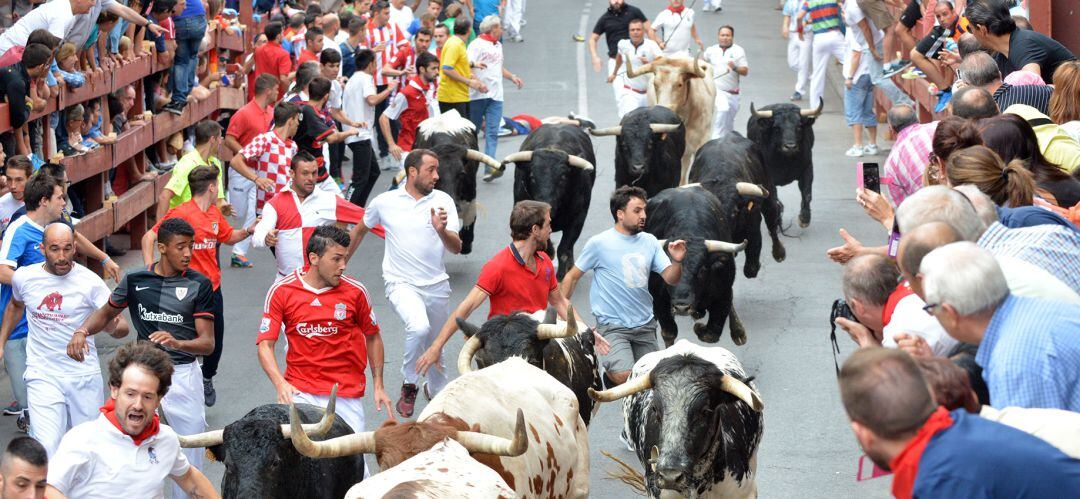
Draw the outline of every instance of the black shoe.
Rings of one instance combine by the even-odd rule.
[[[18,402],[19,401],[12,401],[10,405],[3,410],[3,415],[7,416],[14,415],[22,415],[23,411]]]
[[[18,431],[24,433],[28,433],[29,427],[29,416],[28,411],[24,411],[22,415],[18,417],[16,423]]]
[[[171,102],[162,107],[162,111],[178,116],[183,115],[183,110],[184,104]]]
[[[212,379],[207,379],[203,378],[204,402],[207,407],[211,407],[215,405],[216,401],[216,391],[213,384]]]
[[[116,247],[106,243],[105,246],[105,250],[106,254],[110,257],[121,257],[126,255],[127,251]]]

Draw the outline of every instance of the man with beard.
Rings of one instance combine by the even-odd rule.
[[[319,226],[337,224],[359,224],[364,215],[363,209],[330,192],[316,187],[318,173],[317,160],[310,154],[302,150],[291,161],[291,171],[292,179],[288,187],[277,194],[264,206],[262,217],[255,227],[253,233],[253,246],[258,247],[273,247],[279,277],[284,277],[305,266],[305,252],[313,230]],[[358,228],[354,228],[351,237],[355,238]],[[381,228],[376,231],[381,238]]]
[[[416,369],[422,375],[440,359],[442,348],[458,329],[457,318],[465,320],[487,299],[491,301],[488,318],[520,312],[531,313],[553,307],[564,320],[570,303],[560,292],[552,261],[545,251],[551,234],[550,204],[526,199],[515,204],[510,215],[511,244],[497,253],[483,266],[475,286],[446,321],[434,342],[417,362]],[[606,354],[607,342],[600,336],[595,336],[598,350]]]
[[[601,59],[597,52],[597,46],[601,35],[605,36],[606,40],[608,61],[607,74],[614,74],[616,69],[616,61],[619,51],[618,45],[621,40],[630,39],[629,26],[632,21],[640,21],[643,25],[644,33],[648,33],[651,28],[650,22],[639,8],[626,4],[624,0],[609,0],[609,6],[607,10],[598,20],[588,41],[588,45],[592,60],[594,71],[600,72],[602,65]],[[625,91],[623,81],[613,80],[612,85],[617,107],[620,102],[622,95]]]
[[[59,449],[49,464],[47,496],[51,499],[69,497],[120,497],[163,498],[163,483],[166,478],[172,479],[178,487],[192,497],[205,498],[220,498],[211,483],[198,469],[191,465],[181,450],[177,434],[169,425],[161,424],[155,413],[169,389],[174,371],[168,354],[145,342],[133,342],[120,347],[108,366],[110,395],[97,418],[72,429],[64,438]]]
[[[439,69],[439,59],[429,53],[424,52],[418,55],[416,61],[416,75],[408,79],[407,83],[393,98],[386,111],[377,117],[381,134],[390,145],[389,150],[396,161],[400,161],[404,154],[412,150],[419,124],[430,116],[437,116],[439,112],[432,87],[433,83],[438,79]],[[395,143],[392,135],[391,120],[397,120],[400,127]]]
[[[381,225],[385,228],[386,243],[382,267],[387,299],[405,326],[405,345],[402,369],[403,385],[395,408],[404,418],[412,415],[418,388],[419,375],[416,369],[417,360],[433,343],[439,327],[446,323],[449,312],[448,303],[451,290],[444,264],[445,251],[460,254],[462,242],[458,234],[461,225],[453,199],[447,193],[433,189],[438,179],[438,157],[432,150],[416,149],[405,158],[405,186],[379,195],[368,204],[354,244],[358,245],[370,227]],[[440,356],[436,369],[428,371],[424,392],[429,400],[448,383],[447,372]]]
[[[84,349],[76,353],[68,350],[69,340],[88,316],[108,301],[109,291],[103,280],[90,270],[73,262],[75,247],[73,229],[61,223],[52,223],[45,228],[42,243],[45,261],[20,267],[14,274],[12,281],[12,298],[5,311],[1,336],[5,337],[25,313],[28,329],[26,381],[30,416],[30,434],[44,446],[50,456],[55,454],[63,436],[70,428],[94,419],[101,402],[102,382],[96,349],[93,340],[84,343]],[[115,337],[125,337],[128,331],[126,322],[120,319],[108,322],[108,330]]]
[[[650,272],[659,273],[667,284],[674,285],[679,281],[682,271],[681,263],[686,251],[685,240],[669,241],[666,253],[653,235],[645,232],[647,193],[639,187],[623,186],[615,190],[610,201],[610,210],[615,222],[614,227],[590,238],[574,265],[566,274],[562,283],[562,294],[569,300],[579,280],[587,270],[596,270],[590,292],[590,305],[597,322],[597,330],[610,344],[610,352],[604,357],[605,385],[622,384],[629,376],[634,363],[644,355],[657,350],[656,335],[657,324],[653,314],[652,298],[648,286]]]
[[[899,498],[924,497],[1000,497],[1027,498],[1072,496],[1080,487],[1080,460],[1072,459],[1051,444],[1023,431],[967,413],[963,408],[950,412],[935,402],[927,383],[914,360],[904,351],[873,347],[856,350],[846,361],[839,374],[840,393],[853,431],[863,450],[881,468],[893,471],[892,495]],[[1037,479],[1031,475],[1031,470],[1039,470]]]
[[[125,274],[106,304],[100,307],[72,336],[68,351],[78,353],[84,349],[88,339],[127,308],[139,340],[152,342],[169,354],[173,365],[172,385],[167,394],[162,392],[161,404],[167,421],[179,435],[189,435],[205,432],[205,402],[202,373],[196,357],[212,355],[215,346],[213,284],[207,277],[190,268],[195,230],[188,222],[181,218],[165,219],[158,227],[157,247],[161,259],[144,270]],[[187,461],[197,469],[202,465],[203,449],[185,449]],[[186,497],[183,490],[174,485],[172,498]],[[110,385],[116,387],[117,383],[110,379]]]

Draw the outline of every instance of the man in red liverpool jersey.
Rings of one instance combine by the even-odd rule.
[[[329,225],[316,228],[307,243],[306,256],[310,267],[306,272],[299,269],[277,281],[268,292],[257,340],[259,362],[276,389],[278,403],[301,402],[326,407],[333,385],[338,384],[337,414],[356,432],[365,431],[365,422],[362,399],[366,389],[365,366],[370,365],[376,409],[380,411],[386,405],[388,417],[393,418],[389,398],[383,387],[383,367],[384,351],[378,323],[370,306],[366,289],[358,280],[343,274],[346,264],[350,237],[344,229]],[[288,341],[285,373],[281,375],[274,352],[275,344],[283,331]]]

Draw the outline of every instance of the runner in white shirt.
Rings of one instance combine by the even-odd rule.
[[[375,53],[368,49],[359,49],[355,54],[357,70],[346,84],[343,100],[343,112],[352,121],[359,124],[357,135],[347,138],[345,144],[351,150],[352,164],[352,177],[347,196],[350,202],[358,206],[365,206],[371,191],[380,173],[380,168],[375,153],[375,138],[372,130],[376,123],[375,106],[386,100],[396,88],[392,86],[385,86],[382,92],[377,91],[374,79],[377,70]],[[346,125],[343,129],[348,130],[354,128]]]
[[[73,262],[75,250],[73,230],[65,224],[55,223],[46,226],[42,246],[46,261],[22,267],[15,271],[12,281],[13,296],[5,312],[0,338],[6,338],[19,317],[25,313],[29,327],[25,378],[27,385],[30,419],[30,434],[45,447],[50,457],[55,453],[64,434],[72,427],[94,419],[101,404],[103,386],[94,339],[88,339],[86,351],[70,352],[68,346],[76,328],[99,307],[108,302],[110,291],[100,277],[84,267]],[[105,328],[115,337],[125,337],[129,327],[122,317]]]
[[[49,462],[47,496],[77,498],[134,498],[159,499],[164,497],[163,485],[166,478],[173,480],[177,486],[192,497],[220,498],[210,481],[196,468],[190,464],[181,450],[178,435],[167,425],[161,424],[155,413],[168,386],[173,367],[168,354],[147,342],[131,342],[121,347],[109,364],[110,397],[95,418],[74,428],[65,435],[55,456],[51,456]]]
[[[511,80],[520,90],[524,84],[520,78],[504,67],[503,45],[499,41],[503,34],[502,22],[497,15],[488,15],[479,25],[481,35],[471,42],[466,49],[469,62],[473,65],[472,74],[485,85],[488,91],[482,92],[473,88],[469,89],[470,100],[469,117],[478,131],[483,127],[485,136],[484,153],[491,157],[496,155],[498,132],[502,124],[504,97],[503,79]],[[485,175],[491,175],[494,169],[485,164]]]
[[[643,75],[632,78],[626,76],[625,64],[628,59],[633,67],[639,67],[664,55],[658,44],[652,40],[645,38],[644,22],[639,20],[631,20],[628,26],[629,38],[618,41],[618,53],[612,73],[608,76],[607,81],[616,85],[621,85],[622,91],[617,102],[619,118],[621,118],[632,110],[648,106],[647,90],[649,75]]]
[[[718,44],[710,47],[704,52],[704,59],[712,65],[716,90],[715,104],[712,139],[718,138],[734,130],[734,121],[739,108],[740,77],[747,75],[749,69],[744,49],[740,46],[733,43],[734,35],[734,27],[726,25],[719,28],[718,33]]]
[[[651,30],[651,37],[663,50],[664,54],[670,56],[674,55],[689,56],[689,49],[691,42],[697,43],[699,50],[704,50],[704,46],[697,33],[694,21],[694,13],[693,9],[685,7],[684,0],[670,0],[670,5],[664,10],[660,12],[652,23]]]
[[[405,350],[402,371],[404,383],[395,409],[404,417],[411,417],[420,380],[415,368],[416,362],[432,343],[449,315],[450,284],[443,261],[446,250],[456,254],[460,252],[462,243],[458,233],[460,223],[453,199],[447,193],[433,189],[438,178],[438,157],[431,150],[415,149],[405,158],[406,186],[378,195],[368,206],[354,245],[358,244],[370,228],[381,224],[385,229],[386,244],[383,262],[383,274],[387,298],[405,326]],[[439,366],[428,371],[424,391],[429,400],[445,386],[448,380],[442,353]]]

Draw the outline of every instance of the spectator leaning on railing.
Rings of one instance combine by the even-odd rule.
[[[1052,84],[1054,71],[1065,61],[1076,60],[1076,56],[1060,43],[1045,35],[1034,31],[1019,29],[1009,10],[1009,4],[1003,0],[972,0],[966,7],[965,14],[970,23],[971,30],[983,47],[999,54],[1009,72],[1023,70],[1039,74],[1047,84]]]
[[[44,77],[47,73],[52,59],[52,52],[46,45],[32,44],[25,49],[20,62],[0,70],[0,88],[9,105],[10,123],[13,131],[0,134],[0,139],[5,155],[10,156],[18,154],[29,155],[31,151],[23,129],[33,111],[39,110],[31,102],[31,80]]]

